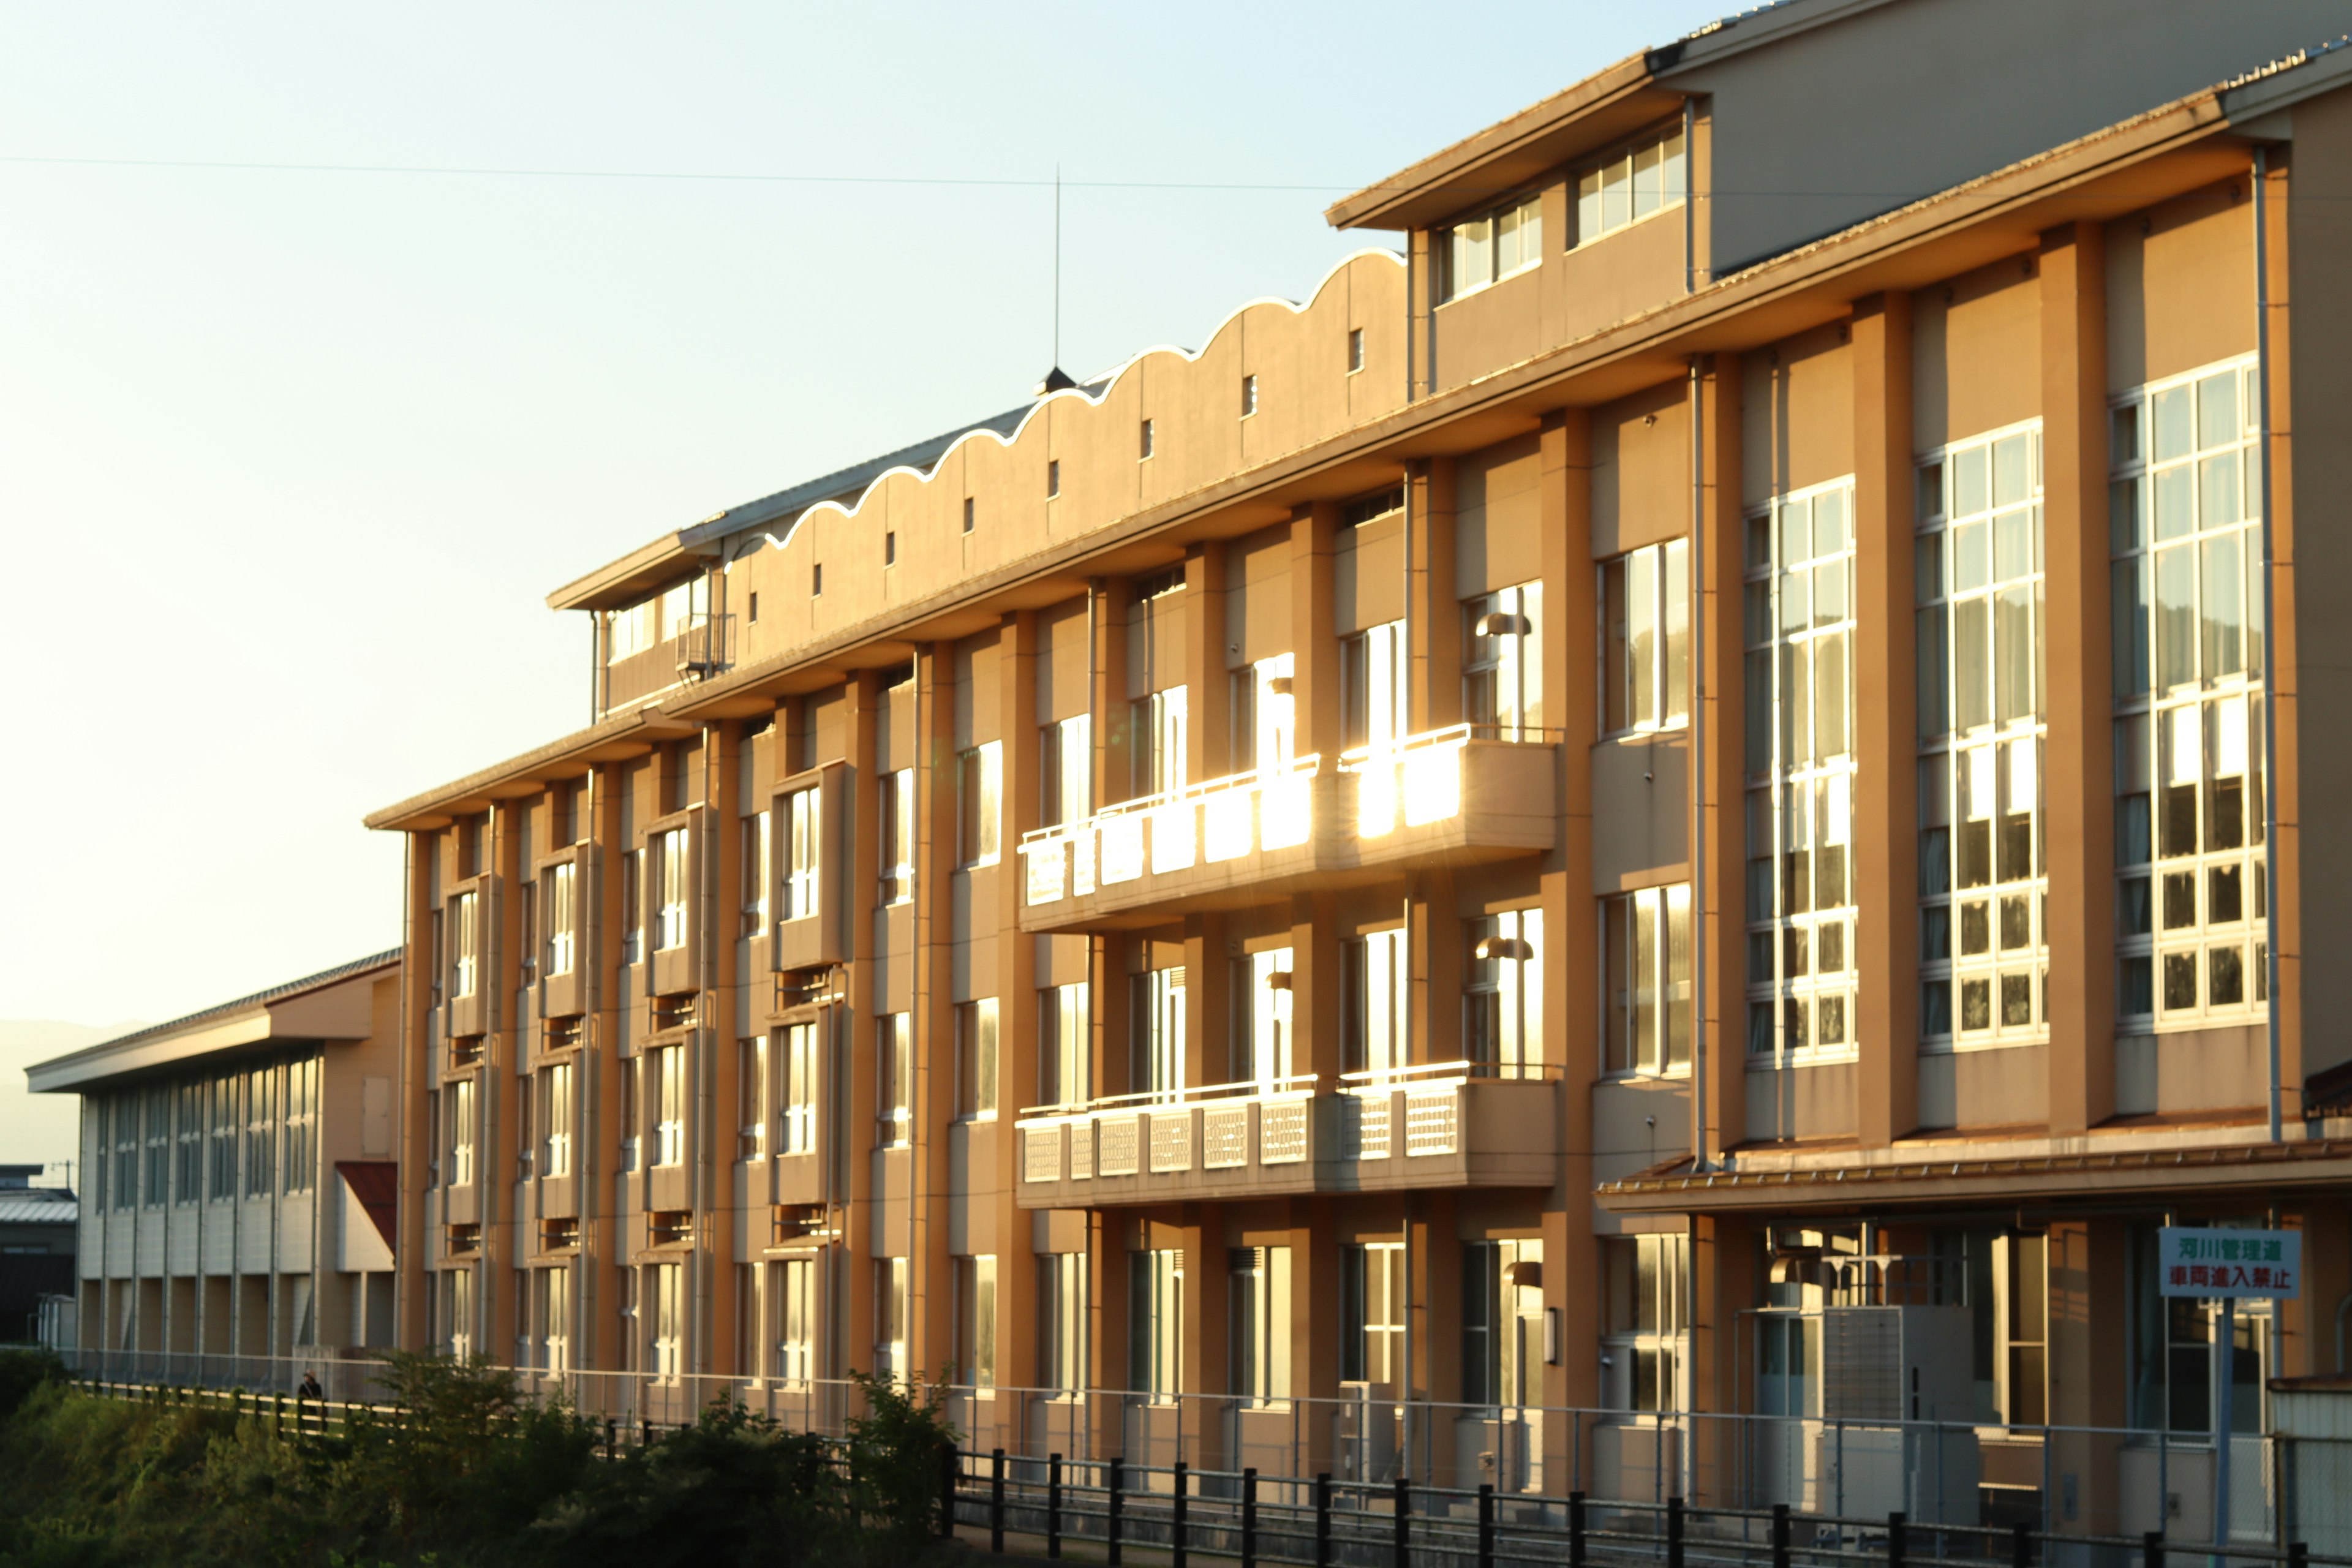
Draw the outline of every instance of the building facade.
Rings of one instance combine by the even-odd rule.
[[[594,626],[593,724],[372,816],[411,843],[403,1005],[402,1342],[481,1352],[639,1401],[706,1377],[787,1404],[852,1371],[951,1374],[976,1447],[1341,1473],[1861,1504],[1822,1422],[1937,1420],[1969,1428],[1965,1453],[1928,1442],[1969,1510],[2032,1506],[2085,1528],[2150,1529],[2212,1444],[2221,1388],[2259,1435],[2268,1378],[2339,1372],[2352,1145],[2331,1107],[2352,1066],[2326,945],[2352,931],[2352,838],[2334,822],[2345,637],[2325,607],[2352,585],[2329,506],[2352,450],[2338,293],[2352,120],[2344,7],[1792,2],[1619,64],[1331,207],[1331,223],[1403,237],[1340,264],[1305,305],[1250,304],[1193,352],[1157,351],[998,417],[672,532],[550,595]],[[2233,1318],[2158,1298],[2154,1228],[2168,1220],[2301,1229],[2306,1293]],[[1887,1474],[1926,1473],[1898,1431]]]
[[[76,1289],[74,1260],[78,1233],[78,1204],[71,1187],[36,1185],[46,1167],[37,1164],[0,1165],[0,1342],[40,1342],[45,1304],[59,1297],[71,1301]]]
[[[401,954],[396,949],[35,1065],[26,1071],[33,1092],[75,1092],[83,1100],[77,1322],[78,1364],[96,1375],[293,1388],[304,1373],[394,1342],[393,1227]]]

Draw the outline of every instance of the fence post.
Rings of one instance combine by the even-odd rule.
[[[1401,1472],[1395,1479],[1393,1492],[1393,1568],[1410,1568],[1410,1500],[1408,1477]]]
[[[992,1552],[1000,1554],[1003,1552],[1004,1513],[1005,1453],[1001,1447],[992,1449],[990,1488],[990,1537]]]
[[[1257,1522],[1256,1501],[1257,1470],[1253,1467],[1245,1467],[1242,1478],[1241,1521],[1241,1568],[1256,1568],[1257,1550]]]
[[[1585,1568],[1587,1554],[1586,1498],[1582,1489],[1572,1490],[1569,1497],[1570,1559],[1571,1568]]]
[[[2159,1531],[2147,1531],[2143,1534],[2143,1568],[2163,1568],[2165,1552],[2163,1532]]]
[[[1906,1554],[1906,1520],[1904,1511],[1890,1511],[1887,1521],[1886,1561],[1889,1568],[1904,1568]]]
[[[1316,1478],[1314,1492],[1315,1505],[1315,1527],[1314,1568],[1329,1568],[1332,1534],[1332,1479],[1329,1472],[1319,1472]]]
[[[1049,1455],[1048,1467],[1047,1524],[1047,1555],[1050,1560],[1061,1557],[1062,1506],[1063,1497],[1063,1457],[1058,1451]]]
[[[1771,1568],[1790,1568],[1791,1539],[1790,1505],[1781,1502],[1772,1505],[1771,1535]]]
[[[1114,1457],[1108,1462],[1107,1509],[1107,1552],[1106,1562],[1109,1568],[1119,1568],[1121,1562],[1122,1531],[1123,1458]]]
[[[2308,1547],[2307,1542],[2298,1540],[2288,1542],[2287,1550],[2289,1568],[2305,1568],[2308,1557]]]
[[[2028,1525],[2019,1523],[2012,1526],[2011,1560],[2012,1568],[2029,1568],[2032,1562],[2031,1538]]]
[[[616,1458],[617,1448],[617,1431],[615,1420],[608,1415],[604,1422],[604,1440],[605,1458],[609,1461]]]
[[[1666,1568],[1684,1568],[1685,1500],[1678,1493],[1668,1497],[1666,1513]]]
[[[1171,1568],[1185,1568],[1187,1559],[1186,1554],[1187,1499],[1189,1468],[1186,1461],[1179,1458],[1173,1468],[1173,1493],[1171,1513]]]
[[[1478,1489],[1477,1510],[1477,1568],[1495,1568],[1495,1493],[1493,1483],[1482,1482]]]

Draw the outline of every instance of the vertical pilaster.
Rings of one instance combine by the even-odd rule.
[[[1226,626],[1225,547],[1220,542],[1190,545],[1184,564],[1188,671],[1187,778],[1195,782],[1222,776],[1230,771],[1231,749]]]
[[[827,1154],[835,1163],[835,1191],[844,1196],[831,1221],[837,1237],[830,1250],[835,1271],[833,1300],[827,1304],[830,1352],[826,1376],[869,1363],[876,1312],[874,1273],[876,1205],[872,1154],[877,1090],[870,1047],[860,1049],[861,1036],[870,1041],[877,963],[876,904],[880,847],[878,825],[880,738],[885,717],[879,673],[867,669],[852,678],[845,691],[846,758],[853,774],[856,805],[845,884],[850,906],[850,963],[830,1016],[824,1078],[833,1121],[825,1131]]]
[[[1180,1385],[1188,1393],[1213,1394],[1229,1392],[1228,1302],[1230,1262],[1225,1238],[1223,1205],[1214,1203],[1186,1204],[1179,1226],[1184,1259]],[[1225,1422],[1205,1416],[1213,1405],[1195,1401],[1184,1424],[1189,1450],[1184,1457],[1199,1468],[1224,1468]]]
[[[708,1279],[709,1311],[698,1315],[708,1337],[695,1362],[706,1370],[730,1369],[738,1376],[754,1375],[757,1367],[736,1364],[739,1343],[734,1170],[737,1132],[742,1123],[737,1027],[739,986],[743,983],[738,961],[739,912],[745,903],[742,871],[741,725],[730,721],[706,725],[702,748],[707,827],[704,851],[711,903],[701,937],[709,983],[703,1007],[709,1115],[697,1182],[696,1242]]]
[[[1021,1180],[1019,1110],[1039,1101],[1037,941],[1018,931],[1026,864],[1013,850],[1023,833],[1040,820],[1040,748],[1038,740],[1036,690],[1037,627],[1034,611],[1017,611],[1004,616],[999,641],[1000,710],[1003,746],[1003,859],[997,883],[997,962],[1000,991],[998,1121],[993,1133],[995,1228],[998,1252],[996,1366],[1000,1387],[1037,1386],[1036,1336],[1030,1327],[1039,1321],[1033,1225],[1016,1202]]]
[[[2043,705],[2049,729],[2043,769],[2048,876],[2049,1128],[2053,1134],[2082,1131],[2113,1114],[2115,965],[2109,576],[2106,510],[2105,236],[2096,223],[2078,223],[2045,232],[2040,256],[2046,616],[2042,626],[2050,689]]]
[[[405,938],[401,974],[403,995],[401,1014],[398,1240],[400,1267],[396,1276],[396,1344],[408,1349],[425,1349],[426,1297],[434,1279],[429,1268],[425,1218],[432,1152],[428,1145],[430,1079],[429,1045],[432,1002],[432,858],[439,847],[437,832],[411,830],[406,837]],[[94,1124],[86,1114],[85,1130]],[[208,1314],[207,1335],[214,1331]]]
[[[1707,868],[1704,887],[1694,889],[1704,907],[1706,1153],[1711,1158],[1745,1137],[1746,1079],[1744,648],[1743,621],[1744,548],[1741,363],[1738,354],[1717,354],[1702,363],[1701,487],[1697,501],[1706,531],[1701,603],[1696,608],[1706,626],[1705,659],[1694,663],[1704,694],[1694,713],[1706,733],[1701,824]]]
[[[1459,723],[1462,716],[1460,613],[1455,581],[1456,467],[1452,457],[1437,457],[1417,462],[1407,480],[1408,531],[1407,597],[1409,670],[1408,731],[1422,732]]]
[[[1342,748],[1339,649],[1335,632],[1336,538],[1341,510],[1332,502],[1318,502],[1298,508],[1291,517],[1289,576],[1294,666],[1293,692],[1297,752],[1334,759]]]
[[[908,1158],[909,1370],[926,1372],[945,1366],[952,1354],[952,1288],[946,1206],[952,1180],[950,1129],[956,1116],[953,973],[955,879],[960,858],[961,776],[955,733],[957,649],[952,642],[936,642],[919,648],[916,665],[919,696],[917,784],[919,828],[914,982],[910,999],[917,1072]]]
[[[1853,834],[1857,904],[1864,912],[1856,926],[1858,1065],[1856,1125],[1864,1147],[1884,1148],[1917,1126],[1916,742],[1912,522],[1911,300],[1900,291],[1857,301],[1852,329],[1855,555],[1854,645],[1852,664],[1855,700],[1855,813]]]

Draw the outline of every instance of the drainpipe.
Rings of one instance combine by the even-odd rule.
[[[2277,655],[2271,466],[2269,457],[2270,417],[2266,202],[2267,147],[2256,146],[2252,154],[2252,190],[2257,352],[2256,424],[2260,455],[2260,521],[2263,564],[2263,623],[2265,649],[2263,718],[2263,783],[2265,947],[2269,1138],[2273,1143],[2283,1141],[2282,1041],[2278,902],[2277,799]],[[2339,1346],[2343,1321],[2339,1315]]]
[[[1690,738],[1692,910],[1691,914],[1693,1156],[1694,1170],[1706,1171],[1711,1164],[1708,1151],[1706,988],[1707,965],[1706,817],[1706,668],[1705,452],[1702,358],[1695,354],[1690,361],[1688,393],[1691,427],[1692,521],[1690,554],[1691,701]]]

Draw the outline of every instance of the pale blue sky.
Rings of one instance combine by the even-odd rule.
[[[1326,203],[1630,53],[1710,20],[1717,5],[1074,6],[59,5],[10,0],[0,12],[0,523],[8,591],[0,656],[20,695],[0,796],[12,832],[0,925],[0,1018],[163,1019],[396,942],[399,842],[360,828],[364,812],[579,727],[586,713],[584,623],[543,608],[547,590],[673,526],[1019,402],[1049,360],[1051,193],[1037,187],[677,181],[132,167],[22,162],[34,157],[1039,181],[1180,181],[1313,190],[1070,190],[1066,197],[1063,363],[1083,374],[1158,342],[1192,345],[1246,298],[1302,295],[1348,250],[1391,237],[1337,235],[1319,217]]]

